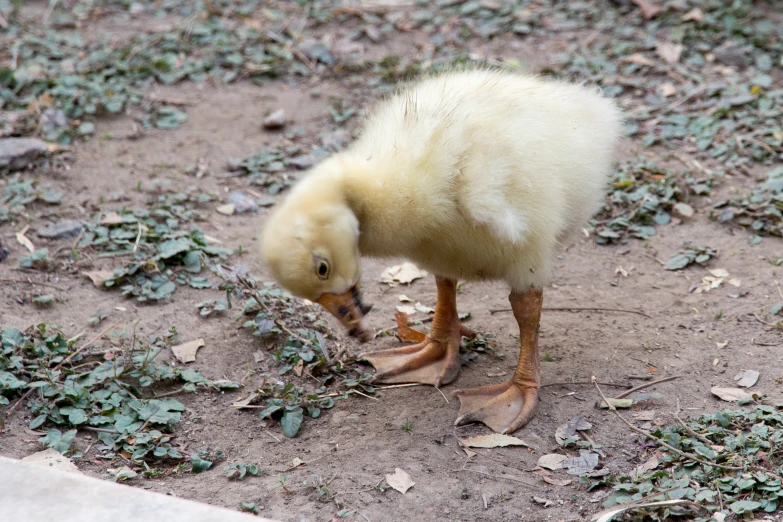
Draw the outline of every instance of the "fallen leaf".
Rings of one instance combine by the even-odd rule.
[[[730,342],[726,341],[724,342],[716,342],[716,347],[719,349],[725,348],[728,344]]]
[[[741,285],[741,279],[737,278],[732,278],[727,281],[729,285],[735,286],[736,287],[740,287]]]
[[[711,276],[705,276],[695,290],[695,293],[709,292],[711,290],[719,287],[729,276],[728,270],[723,269],[709,269]]]
[[[657,54],[666,62],[671,65],[679,62],[683,47],[681,44],[675,44],[668,42],[661,42],[657,44],[656,49]]]
[[[114,212],[108,212],[100,221],[100,225],[110,225],[121,224],[123,221],[122,217],[118,213]]]
[[[417,279],[428,276],[428,272],[420,269],[410,262],[406,262],[401,265],[392,266],[384,270],[380,277],[381,282],[393,286],[397,284],[408,284]]]
[[[533,496],[533,501],[540,504],[543,504],[544,508],[546,508],[552,505],[554,505],[554,502],[548,499],[543,498],[541,497]]]
[[[659,460],[656,456],[652,456],[649,460],[633,469],[630,474],[630,477],[633,479],[643,476],[654,469],[659,465]]]
[[[196,353],[200,347],[205,346],[205,342],[202,338],[177,345],[171,348],[175,356],[180,362],[185,363],[194,362],[196,359]]]
[[[681,19],[682,22],[692,21],[701,22],[703,19],[703,11],[699,8],[695,8],[682,16]]]
[[[694,209],[689,205],[685,203],[679,202],[674,205],[674,211],[680,215],[684,217],[690,218],[694,216]]]
[[[223,215],[229,216],[234,214],[236,209],[235,205],[232,203],[226,203],[228,204],[221,205],[216,208],[217,212]]]
[[[114,277],[113,271],[109,270],[98,270],[96,271],[83,272],[83,274],[91,280],[95,287],[100,288],[105,288],[105,281]]]
[[[551,453],[553,454],[542,455],[538,460],[537,465],[541,467],[552,470],[556,470],[563,469],[563,462],[568,458],[564,455]]]
[[[385,477],[386,481],[389,486],[403,494],[405,494],[411,487],[415,485],[408,473],[399,468],[395,468],[395,474],[387,474]]]
[[[292,460],[290,469],[296,468],[304,464],[305,462],[301,459],[298,457],[294,457]]]
[[[737,380],[737,385],[745,388],[749,388],[753,386],[757,383],[760,373],[754,370],[743,370],[734,377],[735,382]]]
[[[661,7],[654,5],[650,4],[647,0],[633,0],[631,1],[641,9],[642,15],[645,19],[650,19],[654,17],[661,11]]]
[[[524,441],[516,437],[499,434],[491,434],[489,435],[483,435],[460,440],[460,445],[465,447],[484,448],[493,448],[511,446],[523,446],[530,447]]]
[[[304,369],[304,361],[305,360],[301,359],[294,365],[293,371],[297,374],[297,376],[301,377]]]
[[[618,399],[608,398],[607,400],[609,404],[616,408],[624,409],[632,407],[633,403],[633,399]],[[604,409],[608,409],[607,401],[601,400],[596,403],[599,408]]]
[[[407,296],[403,294],[399,295],[399,301],[402,302],[411,302],[411,299]]]
[[[563,467],[566,468],[568,474],[572,475],[581,476],[587,475],[597,468],[599,461],[599,457],[597,453],[590,452],[582,450],[579,457],[570,458],[563,460]]]
[[[549,484],[557,486],[565,486],[570,485],[573,481],[570,479],[559,479],[547,476],[541,476],[542,480]]]
[[[724,388],[715,386],[717,387],[712,387],[710,391],[721,399],[728,402],[735,402],[739,400],[744,399],[751,398],[753,395],[740,388]]]
[[[397,323],[397,337],[401,340],[415,342],[423,342],[426,338],[425,334],[422,333],[413,329],[408,326],[408,315],[403,312],[397,312],[395,316]]]
[[[397,306],[396,307],[397,311],[401,313],[405,313],[407,315],[411,315],[415,314],[417,310],[414,306],[408,305],[399,305]]]
[[[623,62],[636,64],[637,65],[650,66],[654,66],[655,62],[649,58],[648,58],[643,55],[638,53],[635,53],[631,55],[622,59]]]
[[[591,429],[592,425],[582,417],[577,417],[558,427],[555,434],[556,440],[559,445],[563,445],[566,440],[576,435],[577,431],[581,431]]]
[[[16,238],[17,242],[29,250],[31,253],[35,251],[35,248],[33,244],[30,239],[25,236],[25,233],[29,227],[25,227],[22,231],[16,233]]]
[[[232,403],[232,407],[239,409],[251,407],[260,399],[261,395],[258,391],[250,394],[247,398],[238,400]]]
[[[56,469],[68,472],[73,472],[81,474],[77,466],[67,457],[66,457],[54,448],[49,448],[47,449],[27,456],[21,459],[23,461],[34,464],[45,466],[51,469]]]
[[[418,311],[423,313],[430,314],[435,312],[434,308],[423,305],[419,302],[415,302],[414,308]]]
[[[676,94],[677,90],[673,83],[669,82],[665,82],[659,86],[659,91],[662,97],[670,97]],[[688,205],[683,203],[679,203],[675,205],[675,210],[677,209],[677,205],[681,205],[688,206]]]

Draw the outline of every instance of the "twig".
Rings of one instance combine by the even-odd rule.
[[[498,475],[495,475],[484,472],[479,471],[466,468],[462,467],[464,468],[459,469],[451,470],[451,472],[460,472],[464,471],[471,472],[483,475],[489,477],[501,480],[507,480],[515,482],[520,483],[529,487],[541,489],[539,486],[515,477],[506,477]]]
[[[275,440],[279,443],[283,442],[282,441],[271,433],[269,430],[265,430],[265,433]]]
[[[137,250],[139,246],[140,241],[142,232],[142,226],[141,221],[137,222],[138,228],[138,232],[134,245],[133,250],[134,254]]]
[[[593,385],[593,381],[581,381],[579,382],[559,382],[549,383],[541,385],[541,387],[556,386],[579,385]],[[601,382],[598,384],[614,387],[629,388],[629,385],[624,384],[610,383]]]
[[[36,285],[45,286],[57,289],[62,290],[61,288],[53,284],[38,282],[27,280],[20,280],[14,279],[0,278],[0,282],[11,283],[17,283],[21,284],[23,283],[32,285]]]
[[[634,357],[630,356],[628,357],[631,359],[636,360],[650,366],[654,368],[657,368],[657,366],[649,361]]]
[[[656,257],[650,254],[646,253],[643,252],[642,255],[651,259],[655,261],[661,265],[661,266],[665,266],[665,262],[662,261]]]
[[[782,300],[783,298],[783,290],[781,290],[781,286],[779,281],[775,281],[775,283],[774,283],[781,298]]]
[[[633,425],[622,416],[604,394],[596,381],[594,385],[608,407],[615,415],[619,419],[629,428],[633,431],[649,439],[666,448],[670,451],[685,458],[692,460],[701,464],[727,470],[735,471],[744,470],[744,467],[728,466],[708,462],[701,459],[692,454],[681,451],[665,442],[659,438]]]
[[[405,384],[400,384],[384,386],[375,386],[376,389],[384,390],[387,389],[404,388],[408,387],[421,386],[423,385],[420,383],[409,383]]]
[[[755,313],[753,314],[757,321],[761,323],[766,326],[773,328],[783,328],[783,323],[773,323],[767,322],[763,320],[759,317],[757,313],[753,312]]]
[[[168,392],[152,396],[156,399],[171,396],[177,395],[186,391],[184,388],[182,388]]]
[[[685,423],[679,416],[680,410],[681,412],[679,399],[678,397],[676,401],[677,407],[676,412],[672,414],[673,418],[681,424],[689,433],[708,445],[708,446],[712,446],[714,443],[702,435],[701,435],[696,432]]]
[[[447,404],[449,404],[449,400],[448,399],[439,387],[436,386],[435,388],[443,397]]]
[[[611,308],[595,307],[543,307],[542,311],[600,311],[609,312],[628,313],[640,315],[648,318],[652,318],[651,316],[643,312],[635,310]],[[501,309],[492,309],[488,312],[492,314],[512,311],[511,307]]]
[[[94,427],[88,426],[79,426],[78,429],[82,429],[84,430],[102,433],[116,434],[120,433],[119,431],[115,430]]]
[[[665,382],[677,379],[680,376],[672,376],[669,377],[645,383],[630,389],[615,397],[615,399],[621,399],[631,394],[648,387]]]
[[[120,323],[122,320],[118,320],[88,340],[77,350],[57,365],[51,372],[54,372],[60,369],[65,363],[69,362],[72,358],[86,349],[94,342],[107,333]],[[6,418],[9,418],[22,402],[26,400],[37,388],[31,388],[13,405],[6,411]]]
[[[751,339],[751,344],[758,346],[760,346],[771,347],[780,345],[780,343],[775,343],[759,342],[755,341],[755,337]]]

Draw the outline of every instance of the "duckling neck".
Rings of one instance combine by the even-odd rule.
[[[425,234],[426,218],[419,212],[425,203],[421,194],[416,194],[412,191],[400,190],[399,183],[395,183],[394,172],[389,172],[388,166],[374,164],[364,160],[357,160],[357,164],[341,169],[340,187],[346,203],[360,222],[359,249],[363,255],[374,257],[388,257],[404,255],[411,245],[416,245]]]

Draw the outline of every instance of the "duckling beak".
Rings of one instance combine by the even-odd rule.
[[[339,319],[350,335],[357,338],[360,342],[365,343],[372,339],[372,333],[364,322],[364,316],[372,309],[372,305],[365,305],[361,300],[361,295],[358,285],[354,285],[351,289],[341,294],[324,294],[316,301],[325,308],[333,315]]]

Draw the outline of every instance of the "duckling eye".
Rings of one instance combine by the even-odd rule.
[[[318,260],[316,263],[316,272],[317,276],[321,279],[328,279],[329,275],[330,269],[328,262],[324,260]]]

